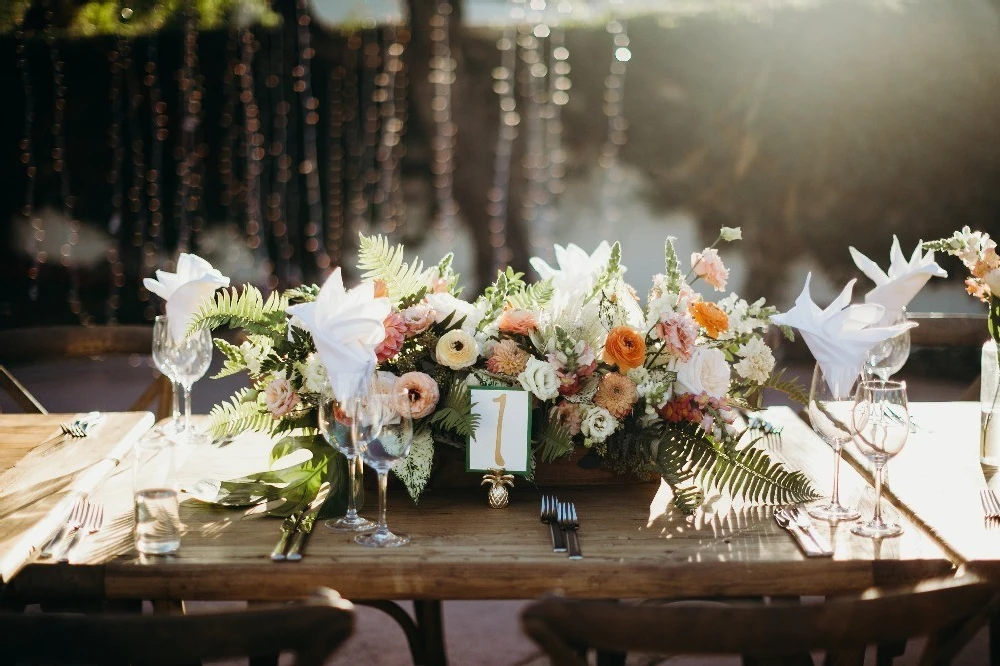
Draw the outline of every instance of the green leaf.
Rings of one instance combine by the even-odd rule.
[[[219,403],[213,407],[209,415],[208,428],[214,438],[222,438],[235,436],[246,430],[261,432],[271,432],[275,425],[275,420],[272,415],[259,405],[257,401],[258,391],[245,387],[238,391],[226,401]]]
[[[785,370],[782,369],[777,372],[772,374],[761,386],[765,388],[769,388],[783,393],[793,400],[804,405],[808,404],[809,400],[808,390],[800,384],[796,378],[785,379]]]
[[[427,276],[422,263],[417,259],[411,266],[404,262],[404,249],[402,245],[391,246],[387,238],[380,235],[370,237],[360,234],[360,246],[358,256],[358,268],[366,272],[361,276],[365,279],[382,280],[386,285],[390,300],[397,302],[413,295],[426,286]]]
[[[612,246],[607,265],[599,275],[595,281],[594,287],[588,297],[588,301],[605,289],[612,285],[614,281],[620,278],[621,274],[620,259],[621,261],[621,248],[620,243],[616,241]]]
[[[234,345],[223,339],[219,338],[213,338],[215,345],[223,354],[225,359],[223,367],[212,378],[217,379],[233,375],[247,370],[246,364],[242,352],[239,347]]]
[[[248,333],[264,335],[274,339],[280,339],[284,336],[287,326],[287,316],[285,312],[289,302],[275,291],[265,300],[262,294],[255,286],[247,284],[241,293],[236,287],[221,291],[203,305],[188,329],[188,334],[205,328],[213,329],[223,326],[245,329]]]
[[[510,294],[508,299],[514,307],[522,309],[537,310],[542,308],[550,303],[555,291],[551,278],[530,285],[515,293]]]
[[[473,414],[471,410],[471,394],[465,381],[456,377],[448,387],[435,412],[428,421],[434,428],[446,430],[460,437],[467,438],[472,437],[478,427],[480,419],[478,414]]]
[[[669,293],[677,293],[681,286],[683,279],[677,254],[673,242],[675,237],[667,237],[664,248],[665,258],[665,266],[666,288]]]
[[[536,450],[542,461],[547,463],[569,454],[573,451],[574,445],[570,432],[553,419],[547,419],[544,427],[538,437]]]
[[[418,503],[429,479],[432,467],[434,454],[434,440],[428,428],[423,428],[414,435],[410,451],[406,458],[394,464],[392,471],[404,484],[414,503]]]

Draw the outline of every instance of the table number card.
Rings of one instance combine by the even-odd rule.
[[[467,448],[467,471],[487,472],[491,469],[502,469],[511,474],[527,475],[529,468],[531,417],[531,394],[524,390],[501,387],[470,387],[472,412],[480,417],[478,427]]]

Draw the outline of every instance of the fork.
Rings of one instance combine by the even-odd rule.
[[[72,526],[82,522],[84,516],[86,501],[79,497],[73,505],[69,515],[64,523],[59,528],[48,542],[44,545],[39,557],[44,559],[49,558],[53,555],[53,551],[56,545]]]
[[[780,445],[781,441],[782,426],[777,426],[758,416],[754,415],[750,417],[746,430],[762,434],[767,444],[772,447]]]
[[[88,536],[97,532],[103,525],[103,518],[104,510],[102,504],[87,501],[83,518],[75,525],[67,535],[64,541],[64,546],[56,559],[60,562],[68,562],[71,552],[85,533]]]
[[[803,514],[800,508],[796,506],[791,506],[787,508],[786,513],[805,534],[825,553],[831,553],[832,549],[829,543],[817,533],[812,523],[807,516]]]
[[[553,552],[566,552],[566,545],[562,530],[558,524],[557,511],[558,502],[556,496],[552,495],[542,495],[540,517],[542,523],[548,524],[550,528],[553,548]]]
[[[63,422],[59,424],[60,432],[43,441],[42,444],[48,443],[62,437],[69,436],[76,439],[88,437],[90,427],[94,425],[100,418],[100,412],[91,412],[84,416],[70,421]]]
[[[570,502],[559,502],[557,508],[559,524],[561,528],[565,530],[569,553],[569,559],[583,559],[577,532],[579,524],[576,508],[574,503]]]
[[[981,502],[986,519],[995,520],[1000,519],[1000,503],[995,492],[991,489],[982,489],[980,493]]]

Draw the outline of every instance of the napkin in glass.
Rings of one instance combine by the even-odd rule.
[[[172,339],[177,342],[183,339],[190,324],[204,303],[219,287],[229,287],[230,280],[203,258],[193,254],[181,253],[178,258],[176,273],[156,270],[156,279],[144,278],[143,283],[146,289],[166,300],[166,312],[168,319],[168,328]]]
[[[922,242],[918,243],[909,261],[902,253],[898,239],[894,234],[890,254],[890,264],[888,270],[884,271],[873,261],[853,247],[849,248],[852,258],[859,269],[876,284],[875,288],[868,292],[865,297],[866,303],[875,303],[884,306],[887,311],[898,311],[905,307],[916,295],[931,277],[947,277],[947,272],[936,264],[933,251],[922,253]]]

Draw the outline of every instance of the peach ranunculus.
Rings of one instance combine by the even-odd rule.
[[[406,322],[401,314],[397,312],[392,312],[386,318],[383,323],[385,330],[385,339],[374,349],[378,362],[381,362],[394,357],[398,354],[406,339],[407,327]]]
[[[530,310],[516,309],[511,309],[503,312],[499,318],[498,323],[499,330],[504,333],[527,335],[538,328],[538,319],[536,313]]]
[[[605,362],[615,365],[624,373],[643,365],[645,360],[646,346],[642,336],[629,326],[615,326],[609,333],[605,342],[603,358]]]
[[[718,252],[715,248],[710,248],[701,253],[692,253],[691,260],[692,268],[696,276],[703,279],[718,291],[724,291],[729,273],[728,269],[726,269]]]
[[[716,340],[720,334],[728,330],[729,323],[728,318],[725,312],[715,304],[710,302],[699,301],[690,306],[689,311],[694,319],[705,329],[707,335]]]
[[[271,381],[265,389],[264,394],[265,403],[270,413],[276,418],[280,418],[291,412],[300,403],[300,397],[295,391],[288,379],[286,379],[282,373]]]
[[[406,333],[408,337],[420,334],[428,329],[435,321],[436,313],[430,306],[425,303],[419,303],[403,310],[401,314],[406,324]]]
[[[396,390],[405,389],[409,391],[411,407],[412,418],[421,418],[429,415],[434,411],[440,397],[439,387],[432,377],[422,372],[408,372],[398,378],[395,385]]]

